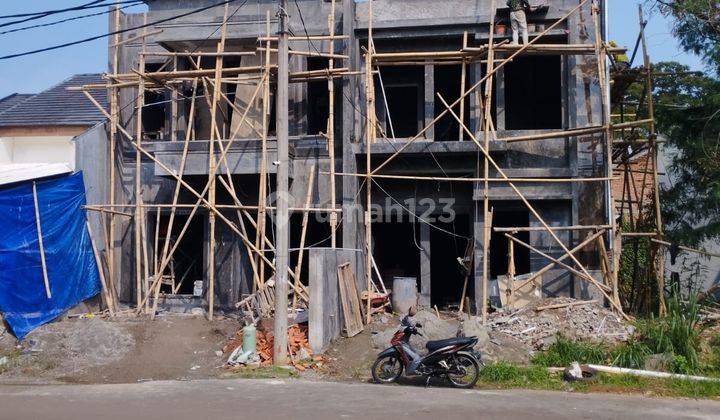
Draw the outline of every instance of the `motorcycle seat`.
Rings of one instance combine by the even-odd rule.
[[[444,347],[448,346],[459,345],[464,345],[469,344],[475,340],[475,337],[457,337],[453,338],[439,340],[431,340],[426,343],[426,347],[428,351],[432,352]]]

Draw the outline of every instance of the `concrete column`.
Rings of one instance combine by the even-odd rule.
[[[425,80],[424,91],[424,126],[428,126],[434,118],[434,105],[435,101],[434,78],[434,65],[430,64],[426,64],[424,67]],[[428,129],[425,133],[425,139],[432,140],[434,139],[434,126]]]
[[[474,233],[474,264],[473,268],[474,272],[474,304],[471,309],[474,313],[479,314],[482,303],[487,297],[483,296],[483,273],[482,266],[483,260],[484,230],[484,222],[482,205],[477,205],[475,211],[475,217],[473,225]],[[489,284],[488,286],[488,292],[490,289]]]
[[[430,226],[425,223],[420,223],[420,239],[419,243],[421,248],[420,253],[420,282],[421,286],[419,302],[421,307],[430,307],[431,303],[431,255]]]

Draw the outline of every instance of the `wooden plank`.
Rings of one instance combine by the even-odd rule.
[[[354,276],[350,267],[350,263],[345,263],[338,266],[337,270],[341,303],[345,330],[348,337],[352,337],[362,332],[363,326],[361,305]]]

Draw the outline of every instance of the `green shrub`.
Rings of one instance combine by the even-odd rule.
[[[702,331],[699,322],[699,308],[695,296],[690,296],[687,301],[682,301],[676,290],[667,301],[667,315],[660,318],[651,318],[637,323],[639,338],[654,354],[665,353],[681,356],[685,359],[678,367],[691,372],[697,371],[700,366],[699,354],[700,350],[700,335]]]
[[[576,361],[582,364],[599,364],[606,363],[609,358],[609,354],[608,349],[604,346],[597,344],[573,341],[558,334],[556,342],[551,345],[547,351],[537,354],[532,358],[532,363],[539,366],[552,367],[560,367],[567,366]]]
[[[644,369],[645,363],[648,356],[652,355],[652,352],[648,346],[642,342],[632,340],[627,343],[618,346],[612,351],[613,359],[613,365],[627,368]]]

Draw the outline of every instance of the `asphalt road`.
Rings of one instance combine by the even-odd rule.
[[[715,419],[720,418],[720,402],[687,400],[657,399],[634,396],[527,391],[520,390],[502,391],[457,390],[448,388],[336,383],[293,380],[200,380],[196,381],[166,381],[109,385],[78,385],[0,386],[0,419],[82,420],[86,419],[121,420],[162,419],[185,420],[258,419],[361,419],[406,418],[441,420],[460,419],[501,418],[542,420],[547,419]]]

